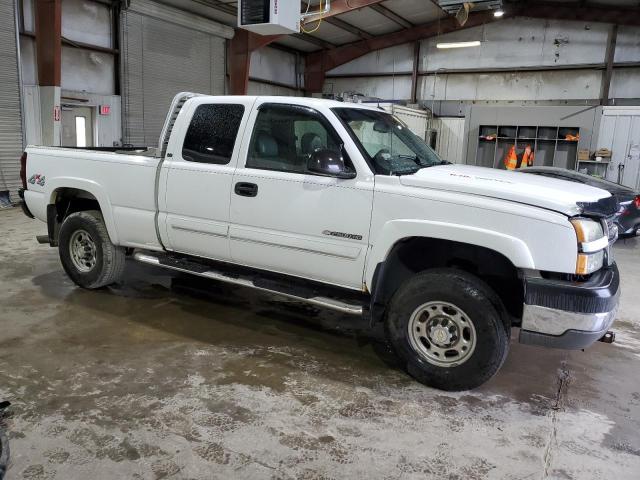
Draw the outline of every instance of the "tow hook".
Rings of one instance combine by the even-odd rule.
[[[615,340],[615,332],[610,330],[609,329],[598,341],[605,343],[612,344]]]

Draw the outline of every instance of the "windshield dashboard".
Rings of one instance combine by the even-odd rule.
[[[415,173],[420,169],[449,163],[441,159],[433,149],[394,116],[387,112],[354,108],[340,107],[331,109],[343,123],[362,152],[367,158],[377,174],[386,175],[406,175]]]

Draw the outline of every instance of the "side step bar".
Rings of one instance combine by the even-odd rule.
[[[137,252],[132,257],[137,261],[143,263],[162,267],[211,279],[254,289],[278,295],[302,302],[337,311],[342,313],[354,315],[363,315],[363,306],[359,304],[348,303],[344,301],[328,297],[297,294],[288,293],[282,290],[268,287],[269,282],[261,282],[256,279],[252,279],[248,276],[230,275],[223,272],[210,269],[202,264],[192,268],[193,262],[185,262],[181,264],[175,261],[164,262],[159,257]],[[263,283],[266,285],[259,285]]]

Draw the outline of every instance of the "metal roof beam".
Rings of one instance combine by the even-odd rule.
[[[398,24],[399,25],[405,28],[410,28],[414,26],[414,24],[410,22],[403,17],[397,14],[388,8],[382,5],[376,5],[371,5],[370,7],[377,12]]]

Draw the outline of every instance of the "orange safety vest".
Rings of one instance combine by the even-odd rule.
[[[507,170],[516,170],[518,165],[518,161],[517,156],[515,150],[515,146],[511,146],[504,158],[504,164]]]
[[[529,167],[533,166],[534,160],[534,153],[530,145],[527,145],[524,150],[522,159],[521,163],[521,167],[525,166]]]

